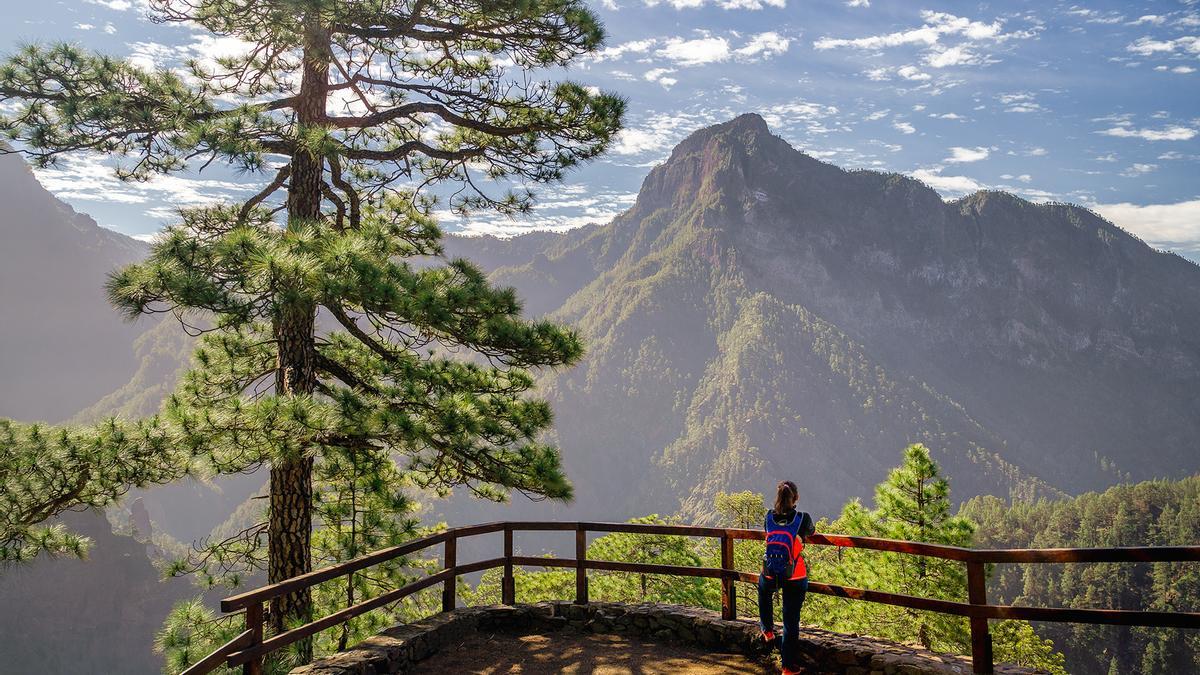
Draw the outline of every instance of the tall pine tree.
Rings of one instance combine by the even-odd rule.
[[[560,499],[571,495],[555,450],[534,440],[552,421],[547,403],[525,397],[532,384],[528,368],[572,364],[582,353],[576,334],[550,323],[524,321],[512,290],[492,288],[474,266],[460,259],[433,266],[413,265],[407,259],[440,254],[439,232],[429,216],[439,193],[456,214],[485,208],[513,215],[532,206],[528,185],[556,181],[570,168],[603,152],[620,126],[624,101],[570,82],[544,82],[537,76],[599,48],[604,31],[581,0],[148,0],[153,21],[186,25],[246,43],[245,53],[211,63],[189,62],[186,73],[141,67],[65,45],[27,47],[0,66],[0,100],[8,112],[0,124],[19,148],[41,166],[80,150],[129,158],[119,170],[123,178],[141,180],[215,161],[265,176],[262,190],[243,204],[189,211],[154,244],[148,260],[115,273],[108,287],[112,300],[129,315],[172,311],[186,324],[199,314],[212,321],[188,372],[156,421],[136,425],[136,433],[182,451],[220,473],[270,467],[269,521],[265,528],[267,576],[272,583],[311,570],[315,465],[336,452],[395,453],[405,457],[404,472],[420,485],[444,490],[461,484],[488,498],[501,498],[511,489]],[[303,590],[274,601],[270,614],[274,631],[311,616],[312,598]],[[12,435],[11,447],[28,444],[31,432]],[[501,181],[517,189],[491,191]]]

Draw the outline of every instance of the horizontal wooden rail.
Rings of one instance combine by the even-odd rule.
[[[225,664],[228,656],[251,644],[253,634],[253,630],[245,630],[205,657],[180,673],[180,675],[203,675]]]
[[[723,617],[736,618],[734,582],[757,583],[758,575],[733,569],[733,540],[763,540],[762,530],[657,524],[547,521],[515,521],[488,523],[454,528],[227,598],[220,603],[223,613],[245,610],[246,630],[184,671],[182,675],[203,675],[224,664],[231,667],[242,665],[244,674],[260,675],[265,655],[366,613],[394,603],[430,587],[443,584],[443,610],[456,606],[455,583],[459,576],[503,567],[502,597],[506,603],[515,602],[514,567],[576,569],[576,603],[588,602],[587,570],[720,579]],[[975,673],[993,672],[987,620],[1002,619],[1200,629],[1200,613],[991,605],[986,602],[985,564],[1012,563],[1139,563],[1200,561],[1200,546],[1030,549],[972,549],[919,542],[830,534],[815,534],[805,539],[808,544],[916,555],[963,562],[968,568],[968,602],[960,602],[842,586],[813,581],[808,584],[813,593],[966,617],[970,622]],[[263,638],[263,604],[271,599],[432,548],[443,544],[443,570],[287,631]],[[720,540],[721,567],[715,568],[587,559],[587,534],[623,533],[711,538]],[[558,531],[575,533],[576,558],[522,556],[514,554],[513,534],[522,531]],[[462,564],[457,563],[457,539],[503,531],[504,556]]]
[[[349,574],[356,571],[414,553],[443,542],[451,535],[448,531],[417,539],[403,545],[380,550],[353,560],[327,567],[223,599],[221,603],[221,610],[227,613],[247,606],[255,602],[261,602]]]

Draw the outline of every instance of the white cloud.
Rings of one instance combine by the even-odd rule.
[[[1127,25],[1141,25],[1145,24],[1160,25],[1166,22],[1166,17],[1159,15],[1144,15],[1135,20],[1127,23]]]
[[[711,3],[723,9],[730,10],[740,9],[749,10],[759,10],[766,6],[781,8],[786,7],[786,0],[711,0]],[[710,0],[665,0],[665,3],[678,10],[698,8],[710,3]],[[644,0],[645,5],[651,7],[663,4],[664,0]]]
[[[762,111],[762,116],[769,126],[775,129],[789,128],[801,124],[809,133],[818,134],[825,134],[830,130],[822,121],[838,117],[839,111],[837,107],[812,102],[801,99],[794,100],[769,106]]]
[[[892,126],[895,129],[906,135],[915,133],[916,129],[909,122],[895,121]]]
[[[173,59],[178,58],[179,48],[155,42],[133,42],[126,45],[131,50],[131,54],[125,59],[130,63],[144,70],[149,71],[164,67]]]
[[[134,4],[129,0],[85,0],[86,4],[91,4],[103,6],[113,10],[120,11],[129,10]]]
[[[692,66],[724,61],[730,57],[731,50],[728,41],[721,37],[705,37],[689,40],[685,40],[681,38],[672,38],[666,41],[665,46],[659,49],[656,54],[684,66]]]
[[[103,30],[104,32],[111,35],[117,33],[117,28],[110,22],[108,22],[104,25]]]
[[[1096,204],[1091,208],[1107,219],[1145,240],[1163,248],[1184,247],[1194,251],[1200,250],[1200,198],[1176,203],[1139,205],[1131,203]]]
[[[95,28],[95,24],[83,23],[78,23],[74,25],[76,29],[85,31],[89,31]]]
[[[850,7],[870,7],[870,0],[847,0],[846,5]]]
[[[1041,31],[1041,23],[1024,16],[1032,24],[1031,28],[1005,32],[1003,20],[998,19],[990,22],[974,20],[943,12],[925,10],[920,13],[923,23],[918,27],[898,31],[855,38],[821,37],[812,44],[815,50],[849,49],[877,52],[894,48],[911,47],[919,51],[924,65],[935,70],[956,67],[988,65],[999,61],[988,54],[1007,41],[1033,38]],[[876,67],[863,72],[869,79],[880,81],[888,79],[893,69]],[[945,87],[956,85],[960,82],[949,82],[931,93],[938,95]],[[921,73],[919,79],[932,80],[931,76]]]
[[[897,69],[896,74],[905,79],[912,81],[925,81],[931,79],[930,75],[921,71],[913,65],[906,65]]]
[[[620,131],[611,149],[614,154],[621,155],[637,155],[663,148],[665,144],[662,138],[652,130],[632,128],[627,128]]]
[[[1114,24],[1123,22],[1126,18],[1121,14],[1114,11],[1106,12],[1102,12],[1077,6],[1073,6],[1065,12],[1070,15],[1078,16],[1085,19],[1087,23],[1100,24]]]
[[[676,72],[675,69],[665,68],[656,68],[646,72],[643,76],[644,79],[651,82],[655,82],[667,89],[677,83],[677,79],[667,76],[670,74]]]
[[[957,45],[952,47],[934,51],[925,57],[925,63],[932,68],[941,68],[965,65],[974,65],[983,62],[983,58],[963,45]]]
[[[969,41],[1002,41],[1033,36],[1027,31],[1008,33],[1002,33],[1002,22],[998,20],[990,23],[976,21],[946,13],[923,10],[921,14],[924,24],[917,28],[885,34],[852,39],[823,37],[814,42],[814,48],[820,50],[847,48],[878,50],[907,45],[916,45],[931,48],[937,45],[944,36],[959,36]]]
[[[592,59],[598,62],[617,59],[629,53],[645,53],[658,42],[653,38],[648,39],[630,41],[614,46],[603,49],[593,55]]]
[[[533,215],[515,218],[477,213],[466,219],[457,216],[446,210],[435,214],[439,221],[460,233],[468,235],[482,235],[487,234],[500,237],[509,237],[533,231],[549,231],[562,232],[586,225],[606,223],[624,211],[636,201],[636,193],[601,192],[593,195],[557,200],[541,201]]]
[[[1197,135],[1197,130],[1189,127],[1175,125],[1159,129],[1139,129],[1128,126],[1118,126],[1095,132],[1102,135],[1124,138],[1138,138],[1149,141],[1188,141]]]
[[[650,47],[644,43],[663,45],[654,52],[656,56],[671,61],[674,65],[682,67],[701,66],[713,63],[719,63],[735,59],[741,61],[753,61],[770,58],[786,52],[792,40],[773,31],[752,35],[741,47],[734,49],[727,38],[702,33],[701,37],[690,39],[673,37],[662,40],[652,40],[629,43],[631,48],[616,52],[617,55],[631,51],[636,47],[638,51],[645,51]],[[739,35],[735,32],[730,32],[734,37]],[[625,45],[614,49],[621,50]]]
[[[919,169],[910,173],[912,177],[925,183],[940,193],[950,196],[959,196],[983,189],[982,185],[973,179],[965,176],[944,176],[941,172],[943,168],[938,166],[927,169]]]
[[[715,123],[718,119],[705,115],[694,115],[686,113],[658,113],[650,116],[637,125],[627,126],[619,132],[611,151],[614,155],[629,156],[647,155],[653,153],[660,154],[674,146],[683,135],[705,125]]]
[[[1143,56],[1149,56],[1162,53],[1170,54],[1175,52],[1200,55],[1200,36],[1186,36],[1170,40],[1158,40],[1151,37],[1142,37],[1126,46],[1127,51]]]
[[[890,109],[882,109],[884,110],[875,111],[865,116],[863,120],[872,121],[876,121],[884,118],[890,113]]]
[[[37,170],[36,175],[40,183],[62,199],[127,204],[168,204],[178,207],[194,207],[221,201],[231,201],[244,198],[255,189],[256,180],[252,178],[244,183],[185,176],[177,174],[155,176],[147,182],[125,182],[115,177],[112,165],[97,155],[80,155],[64,159],[57,167]]]
[[[988,148],[984,147],[969,148],[956,146],[949,148],[951,156],[943,160],[948,163],[967,163],[980,161],[988,158],[990,153]]]
[[[1157,165],[1144,163],[1135,163],[1120,174],[1125,177],[1134,177],[1153,172],[1157,169]]]
[[[1188,66],[1178,66],[1171,68],[1171,72],[1182,74],[1188,74],[1196,72],[1196,68]]]
[[[788,50],[790,39],[781,36],[776,32],[771,31],[758,34],[752,37],[746,45],[736,50],[735,54],[740,57],[748,59],[753,59],[757,57],[767,58],[784,53]]]
[[[148,243],[153,243],[161,237],[163,233],[160,231],[155,232],[130,235],[132,239]]]
[[[1027,92],[1018,92],[998,95],[998,98],[1005,107],[1005,112],[1018,113],[1025,113],[1040,112],[1046,110],[1043,106],[1035,100],[1034,94]]]

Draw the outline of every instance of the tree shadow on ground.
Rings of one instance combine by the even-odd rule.
[[[481,633],[471,635],[418,665],[412,672],[419,675],[444,675],[448,673],[547,675],[561,673],[568,675],[671,675],[680,673],[697,674],[765,675],[778,673],[778,667],[770,660],[756,660],[743,655],[708,652],[699,648],[660,643],[622,635],[592,634],[564,631],[546,634],[518,635],[503,633]]]

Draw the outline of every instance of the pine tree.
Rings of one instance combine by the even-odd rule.
[[[68,509],[103,508],[121,498],[132,487],[173,481],[186,475],[189,468],[186,455],[173,446],[159,421],[152,420],[129,426],[110,422],[88,429],[56,429],[37,424],[27,425],[0,419],[0,563],[23,562],[42,554],[85,557],[89,543],[88,539],[67,531],[61,524],[43,525],[45,521]]]
[[[846,504],[839,519],[830,526],[833,531],[849,534],[970,547],[974,528],[972,521],[951,514],[948,482],[924,445],[914,444],[905,448],[903,464],[890,472],[885,481],[875,488],[875,509],[868,509],[856,500]],[[821,581],[923,597],[962,601],[966,596],[966,573],[962,564],[955,561],[873,551],[846,551],[837,563],[823,563],[819,568]],[[915,641],[930,649],[961,652],[967,643],[965,621],[960,618],[871,603],[854,603],[853,607],[837,601],[818,602],[812,615],[820,623],[845,630],[905,641]]]
[[[1032,625],[1026,621],[1005,620],[996,622],[992,625],[990,631],[994,647],[994,658],[998,662],[1033,668],[1054,675],[1067,675],[1065,664],[1065,657],[1054,649],[1054,642],[1037,636]]]
[[[764,523],[767,507],[761,494],[749,490],[735,493],[718,492],[714,500],[714,506],[721,526],[745,529],[761,529]],[[737,540],[734,544],[734,567],[741,572],[757,573],[761,571],[765,545],[762,541],[750,540]],[[748,584],[735,584],[735,605],[740,613],[752,615],[757,604],[757,588]],[[710,539],[712,566],[720,567],[720,554],[718,545]],[[781,611],[780,603],[776,603],[777,612]]]
[[[573,364],[583,351],[576,334],[548,322],[524,322],[513,291],[491,287],[478,269],[461,259],[420,267],[409,260],[440,254],[439,231],[429,216],[439,196],[460,215],[484,208],[512,215],[531,208],[533,196],[526,186],[560,180],[568,169],[603,152],[620,126],[624,101],[570,82],[541,82],[532,74],[564,65],[602,45],[603,29],[580,0],[148,0],[153,20],[192,26],[249,44],[242,56],[188,64],[188,73],[147,69],[65,45],[27,47],[0,66],[0,100],[8,111],[0,126],[40,166],[80,150],[131,158],[119,175],[135,181],[213,161],[266,176],[263,189],[243,204],[187,211],[153,246],[148,259],[112,275],[109,296],[128,315],[171,311],[189,326],[198,314],[211,320],[189,371],[145,434],[222,474],[269,466],[269,522],[248,539],[241,556],[209,556],[224,568],[258,565],[263,536],[271,583],[311,570],[315,465],[342,463],[348,454],[395,453],[404,457],[403,474],[417,485],[443,491],[462,484],[485,498],[501,499],[511,490],[560,499],[571,496],[556,450],[534,440],[552,421],[547,403],[525,397],[533,382],[527,369]],[[273,601],[270,615],[275,632],[312,616],[312,598],[303,590]],[[517,187],[496,193],[496,183]]]

